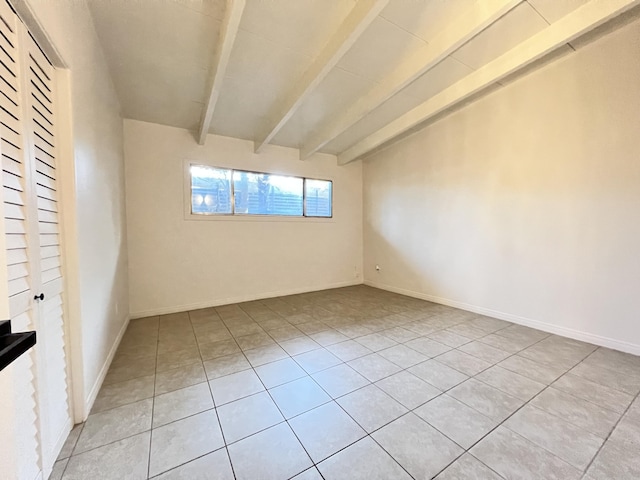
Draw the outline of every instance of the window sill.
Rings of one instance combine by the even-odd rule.
[[[207,215],[187,214],[184,220],[191,221],[221,221],[244,222],[283,222],[287,223],[291,222],[314,223],[335,223],[335,217],[296,217],[274,216],[250,215]]]

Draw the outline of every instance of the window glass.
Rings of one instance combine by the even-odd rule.
[[[235,207],[235,214],[265,215],[298,216],[303,216],[303,179],[301,178],[269,174],[240,171],[234,171],[233,175]]]
[[[189,165],[191,213],[201,215],[251,215],[332,218],[332,181],[238,170],[200,165]]]
[[[191,179],[191,211],[195,214],[232,214],[231,195],[231,178],[232,170],[215,168],[205,166],[193,165],[190,167]]]
[[[315,217],[332,217],[332,181],[305,179],[305,186],[306,216]]]

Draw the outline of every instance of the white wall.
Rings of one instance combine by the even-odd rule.
[[[75,170],[75,203],[63,205],[63,214],[75,218],[75,238],[67,238],[68,242],[77,243],[76,259],[67,258],[68,277],[73,277],[79,289],[74,296],[79,302],[78,317],[71,320],[76,347],[81,349],[81,361],[74,363],[75,393],[83,403],[85,416],[99,388],[117,340],[128,319],[128,288],[122,120],[120,116],[120,107],[94,27],[93,22],[85,2],[52,2],[44,0],[29,0],[33,12],[70,70],[71,81],[73,166]],[[81,367],[81,381],[76,381]],[[64,157],[60,162],[71,161]],[[66,190],[73,186],[66,183]],[[74,312],[67,312],[69,318]]]
[[[336,166],[336,156],[319,154],[308,161],[300,161],[298,149],[270,146],[258,155],[253,154],[253,142],[210,134],[205,146],[198,146],[190,131],[125,119],[125,141],[131,314],[136,317],[292,293],[330,288],[362,282],[362,190],[361,161],[345,168]],[[328,220],[271,218],[247,221],[243,219],[184,220],[184,164],[187,160],[218,166],[328,179],[334,181],[334,219]]]
[[[364,161],[364,231],[365,279],[367,283],[493,315],[640,354],[640,60],[640,22],[635,22],[521,79]]]

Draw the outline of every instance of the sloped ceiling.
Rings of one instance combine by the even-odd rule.
[[[485,0],[88,0],[119,97],[124,117],[198,131],[209,98],[212,74],[222,75],[222,84],[207,132],[260,142],[264,129],[278,123],[281,105],[294,104],[269,143],[298,148],[306,154],[318,151],[341,154],[396,119],[460,81],[588,3],[602,0],[535,0],[523,1]],[[339,56],[333,55],[330,67],[297,99],[290,98],[297,84],[322,54],[341,26],[359,2],[368,2],[376,13]],[[234,1],[242,16],[237,31],[229,32],[224,27],[225,13]],[[217,50],[223,42],[231,42],[231,55],[223,73],[217,69]],[[465,26],[493,9],[497,13],[479,29],[465,32]],[[436,58],[424,72],[418,64],[422,58]],[[633,7],[636,1],[614,1],[627,9]],[[433,53],[448,41],[454,47]],[[458,46],[454,40],[459,31],[462,36]],[[402,85],[402,74],[411,81]]]

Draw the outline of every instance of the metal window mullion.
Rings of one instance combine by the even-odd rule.
[[[303,217],[307,217],[307,206],[306,197],[307,199],[306,190],[306,184],[307,178],[305,177],[303,177]]]
[[[234,180],[234,176],[235,170],[231,169],[230,183],[231,199],[230,198],[231,204],[231,215],[235,215],[235,193]]]

